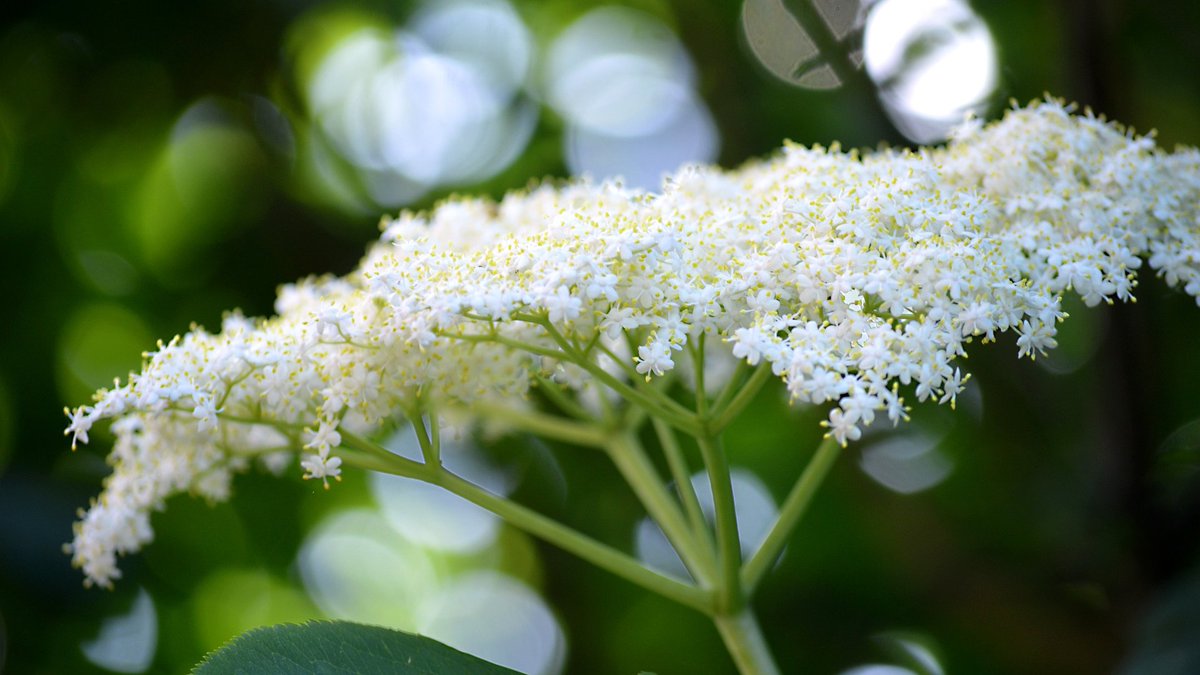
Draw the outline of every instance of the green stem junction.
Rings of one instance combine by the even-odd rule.
[[[441,462],[437,411],[422,397],[406,414],[421,448],[422,461],[405,458],[366,438],[341,429],[342,444],[335,451],[346,465],[405,477],[438,486],[501,517],[511,525],[555,545],[638,586],[710,616],[738,669],[743,674],[773,675],[779,672],[750,606],[750,598],[781,553],[841,450],[831,438],[822,442],[792,488],[762,545],[743,561],[729,460],[723,444],[724,433],[772,378],[769,367],[740,365],[723,389],[711,401],[704,388],[704,336],[687,346],[695,377],[695,392],[689,408],[669,395],[670,378],[647,382],[599,341],[573,339],[541,315],[513,317],[542,328],[547,339],[535,344],[507,337],[494,330],[485,333],[445,335],[460,340],[495,343],[536,356],[547,357],[578,366],[604,388],[618,395],[624,404],[614,404],[601,396],[600,410],[595,413],[549,377],[539,376],[537,383],[554,412],[544,412],[534,407],[479,402],[471,409],[478,417],[499,422],[512,429],[564,444],[594,448],[605,453],[684,563],[690,578],[682,579],[651,569],[637,559],[570,526],[485,489],[448,470]],[[712,497],[712,514],[706,514],[692,481],[693,462],[704,471]],[[250,416],[220,414],[226,422],[273,425],[295,439],[296,427]],[[649,451],[639,429],[648,417],[660,456]],[[699,458],[691,462],[679,434],[690,438]],[[600,365],[599,358],[614,361],[622,378]],[[659,471],[664,464],[670,478],[666,481]]]

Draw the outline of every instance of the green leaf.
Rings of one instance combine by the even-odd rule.
[[[320,621],[301,625],[287,624],[256,629],[243,634],[209,655],[193,671],[193,675],[268,675],[277,674],[348,675],[365,674],[440,675],[444,673],[460,673],[468,675],[513,675],[517,672],[463,653],[431,639],[380,627],[337,621]]]

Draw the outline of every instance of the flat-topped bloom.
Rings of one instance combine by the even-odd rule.
[[[69,435],[86,444],[93,423],[112,418],[116,440],[103,493],[78,522],[70,551],[90,582],[108,586],[119,574],[115,558],[150,541],[149,514],[175,493],[190,492],[217,501],[228,497],[231,476],[259,459],[275,470],[297,454],[308,478],[339,478],[342,433],[369,434],[425,405],[476,411],[527,408],[531,386],[552,381],[585,410],[598,410],[618,389],[694,367],[688,351],[702,343],[705,388],[719,387],[737,360],[773,371],[796,401],[830,405],[827,432],[844,445],[879,415],[899,423],[909,398],[953,403],[966,378],[958,362],[969,344],[1013,331],[1020,357],[1053,349],[1063,293],[1076,292],[1088,305],[1130,299],[1143,259],[1170,283],[1200,296],[1200,153],[1187,149],[1169,154],[1098,119],[1073,115],[1055,102],[1008,113],[998,124],[965,127],[946,148],[864,154],[790,145],[769,159],[730,171],[690,166],[667,178],[659,195],[630,191],[615,183],[543,186],[492,201],[460,199],[384,222],[383,236],[351,275],[309,279],[281,289],[274,318],[261,320],[230,314],[216,335],[199,328],[148,353],[142,370],[70,414]]]

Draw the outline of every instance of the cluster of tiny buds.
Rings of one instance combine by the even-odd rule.
[[[554,381],[584,408],[613,393],[570,360],[553,356],[564,343],[596,346],[589,358],[619,381],[657,378],[690,366],[679,356],[703,338],[707,389],[739,362],[769,370],[783,382],[794,403],[828,404],[827,433],[844,445],[881,415],[894,423],[906,419],[906,398],[953,403],[968,377],[957,364],[969,345],[1012,331],[1019,356],[1033,357],[1055,346],[1064,293],[1077,293],[1087,305],[1132,299],[1136,271],[1145,261],[1170,284],[1200,296],[1200,154],[1188,148],[1169,153],[1104,121],[1049,101],[1011,111],[998,123],[965,127],[946,148],[864,154],[790,145],[771,158],[730,171],[690,166],[667,178],[657,194],[627,190],[617,183],[542,186],[493,201],[456,198],[425,214],[407,213],[383,223],[383,236],[350,276],[311,278],[281,289],[273,319],[253,319],[230,313],[217,334],[197,328],[149,352],[141,371],[97,394],[93,404],[67,411],[73,448],[99,420],[111,419],[115,442],[103,493],[80,518],[69,551],[90,582],[107,586],[120,575],[115,559],[150,541],[149,514],[179,491],[225,500],[232,475],[258,461],[278,472],[298,455],[306,477],[325,481],[340,477],[343,434],[370,434],[427,397],[469,409],[480,402],[525,407],[533,382]]]

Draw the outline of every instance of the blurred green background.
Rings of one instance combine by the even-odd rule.
[[[733,669],[708,621],[509,530],[487,530],[483,545],[449,545],[389,524],[389,491],[354,473],[329,494],[290,471],[282,479],[253,474],[238,479],[234,501],[215,507],[181,497],[154,520],[158,538],[144,553],[126,560],[116,591],[86,590],[62,549],[77,510],[99,491],[108,437],[70,454],[60,411],[139,365],[141,351],[198,323],[215,327],[226,309],[269,315],[277,285],[311,274],[348,272],[376,233],[379,214],[429,206],[453,192],[498,195],[546,176],[621,174],[652,190],[660,173],[688,160],[731,166],[777,149],[782,140],[850,146],[936,142],[966,109],[991,117],[1008,102],[1052,93],[1157,135],[1160,145],[1200,144],[1200,6],[1195,2],[886,0],[868,7],[843,1],[763,0],[588,2],[323,3],[288,0],[99,3],[7,1],[0,12],[0,287],[11,304],[0,329],[0,671],[16,673],[184,672],[210,649],[256,624],[345,615],[422,630],[471,633],[528,607],[532,632],[496,638],[522,644],[543,673],[725,673]],[[1094,309],[1072,306],[1056,355],[1018,363],[1009,337],[971,354],[972,387],[957,411],[919,406],[909,428],[871,435],[845,453],[755,604],[785,672],[837,673],[885,663],[920,673],[1200,673],[1200,394],[1200,312],[1191,299],[1144,275],[1136,305]],[[511,437],[468,450],[520,500],[624,548],[632,548],[640,516],[612,468],[593,455]],[[819,410],[789,410],[779,390],[767,390],[730,437],[729,448],[756,498],[781,499],[817,441]],[[375,570],[344,558],[375,550]],[[515,584],[461,584],[501,573]]]

